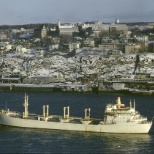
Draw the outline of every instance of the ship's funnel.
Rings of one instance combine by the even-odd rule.
[[[121,104],[121,98],[119,96],[116,101],[117,104]]]

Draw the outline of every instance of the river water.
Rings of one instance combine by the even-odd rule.
[[[152,127],[149,134],[117,134],[103,133],[81,132],[70,131],[54,130],[35,129],[31,129],[8,127],[0,126],[0,153],[65,153],[128,153],[154,153],[154,127]],[[75,116],[84,117],[84,108],[91,108],[91,118],[102,118],[106,103],[110,103],[114,102],[119,95],[122,99],[122,102],[129,106],[129,100],[136,101],[136,109],[143,115],[147,117],[150,121],[154,115],[154,96],[133,95],[117,94],[110,93],[94,94],[77,94],[69,93],[35,92],[28,92],[29,100],[29,112],[31,113],[42,114],[42,105],[49,105],[49,113],[56,115],[63,115],[63,106],[70,106],[70,116]],[[24,92],[6,92],[0,91],[0,109],[8,108],[15,111],[23,112]]]

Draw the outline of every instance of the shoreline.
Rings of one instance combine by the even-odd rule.
[[[61,87],[57,87],[53,85],[41,85],[25,84],[6,84],[2,83],[4,84],[0,84],[0,91],[10,91],[14,92],[15,91],[34,92],[34,91],[39,92],[54,92],[71,93],[84,93],[82,94],[91,93],[99,94],[104,93],[115,93],[124,94],[141,95],[154,96],[154,92],[142,91],[137,91],[121,90],[103,90],[99,91],[101,90],[87,91],[72,91],[74,90],[64,91]]]

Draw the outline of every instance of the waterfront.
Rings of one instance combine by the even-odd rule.
[[[68,153],[132,153],[153,153],[154,151],[153,145],[154,141],[154,129],[153,126],[149,134],[116,134],[94,133],[66,131],[49,130],[33,129],[26,129],[7,127],[0,127],[0,145],[2,153],[7,152],[17,152],[22,153],[32,152],[39,153],[37,152]],[[49,113],[52,114],[63,115],[63,106],[70,106],[70,115],[75,116],[84,117],[84,108],[91,108],[91,117],[98,118],[103,117],[103,114],[106,103],[114,102],[117,96],[121,97],[123,102],[129,105],[130,100],[136,100],[136,109],[143,115],[147,116],[150,121],[154,114],[153,110],[154,106],[153,102],[154,96],[148,96],[116,94],[112,93],[100,94],[82,94],[41,92],[29,92],[29,109],[30,113],[42,114],[42,105],[50,104]],[[6,92],[0,91],[0,108],[2,109],[8,108],[12,110],[23,112],[23,104],[24,92]]]

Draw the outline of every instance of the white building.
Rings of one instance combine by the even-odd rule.
[[[148,36],[134,36],[135,39],[139,41],[146,42],[148,41]]]
[[[113,89],[116,90],[123,90],[125,88],[125,84],[123,83],[113,83]]]
[[[28,49],[24,47],[23,47],[20,45],[16,47],[16,53],[19,54],[29,54],[34,52],[34,49]]]
[[[81,44],[80,42],[75,42],[77,43],[69,43],[69,50],[72,51],[74,49],[79,49]]]
[[[59,44],[53,44],[49,46],[49,50],[58,49],[59,48]]]

